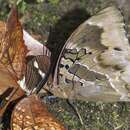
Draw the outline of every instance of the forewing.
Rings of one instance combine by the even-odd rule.
[[[41,89],[47,81],[50,71],[50,57],[46,55],[40,55],[36,56],[28,57],[27,62],[28,60],[27,64],[26,71],[25,75],[22,80],[18,81],[18,82],[20,85],[27,93],[31,93],[37,91],[37,89]]]
[[[42,55],[46,55],[50,57],[51,55],[51,53],[47,47],[32,37],[29,33],[24,30],[23,31],[23,36],[25,43],[26,46],[28,51],[27,56],[33,56]]]
[[[39,91],[44,85],[45,88],[45,83],[49,83],[51,79],[50,71],[51,63],[50,64],[51,57],[51,53],[47,47],[32,37],[29,33],[24,30],[23,31],[23,37],[25,41],[25,44],[27,47],[28,52],[26,58],[27,63],[25,76],[20,80],[18,82],[23,89],[28,93]],[[49,76],[49,81],[48,79]]]
[[[129,63],[129,44],[124,27],[124,23],[123,18],[120,11],[114,7],[108,7],[95,15],[78,27],[70,37],[66,43],[61,53],[56,67],[53,85],[56,87],[58,84],[64,91],[65,95],[72,98],[76,96],[79,98],[83,97],[87,100],[91,100],[112,101],[129,101],[129,86],[130,82],[129,78],[130,74],[128,71],[130,67]],[[70,89],[72,93],[67,94]]]

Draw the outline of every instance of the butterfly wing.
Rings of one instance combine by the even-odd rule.
[[[86,100],[99,101],[97,100],[106,101],[129,101],[129,84],[130,82],[129,77],[130,73],[129,68],[129,48],[130,50],[129,44],[124,27],[124,23],[123,18],[120,11],[115,7],[108,7],[90,18],[77,28],[67,41],[65,45],[62,50],[56,67],[54,79],[53,86],[57,88],[60,87],[66,97],[75,98]],[[55,90],[56,90],[54,87],[54,91],[58,94]]]
[[[50,57],[51,55],[51,53],[47,47],[32,37],[29,33],[24,30],[23,31],[23,38],[25,42],[25,46],[26,45],[28,51],[27,56],[33,56],[42,55],[46,55]]]
[[[50,71],[50,63],[51,53],[47,47],[42,44],[38,41],[33,38],[29,33],[24,30],[23,31],[23,36],[25,43],[26,46],[28,51],[26,58],[27,63],[25,76],[20,80],[18,82],[22,89],[23,89],[28,93],[29,93],[33,92],[38,91],[44,86],[46,85],[44,84],[49,82],[48,78],[48,76],[51,81],[51,74],[49,77]]]
[[[20,80],[18,82],[22,89],[24,89],[27,93],[31,93],[37,91],[39,91],[44,85],[44,84],[48,82],[48,80],[47,82],[48,76],[51,80],[51,75],[49,76],[49,75],[50,73],[50,68],[51,62],[50,64],[51,53],[47,47],[42,44],[38,41],[34,39],[31,35],[24,30],[23,31],[23,37],[25,41],[25,45],[27,46],[28,52],[26,58],[27,64],[24,77]]]
[[[41,89],[46,82],[48,82],[47,80],[49,75],[50,63],[50,57],[47,56],[47,54],[45,55],[40,55],[36,56],[28,57],[27,68],[26,66],[26,71],[25,75],[22,80],[18,81],[20,85],[27,93],[30,93],[35,92],[40,90],[38,89]],[[30,57],[30,61],[29,59]]]

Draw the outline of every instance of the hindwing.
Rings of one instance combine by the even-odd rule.
[[[76,94],[80,97],[84,97],[90,100],[115,101],[119,100],[122,101],[129,101],[130,81],[130,59],[129,57],[130,53],[130,49],[129,42],[126,35],[125,28],[124,20],[122,15],[120,11],[115,7],[108,7],[98,13],[94,16],[87,20],[77,28],[67,41],[64,46],[61,53],[56,67],[53,85],[62,87],[66,90],[68,88],[75,88]]]

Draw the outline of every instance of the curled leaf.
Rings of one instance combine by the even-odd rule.
[[[24,44],[23,35],[23,31],[20,23],[18,20],[18,18],[16,8],[13,8],[7,22],[8,23],[0,22],[0,117],[2,117],[8,105],[17,99],[18,99],[24,96],[25,95],[24,91],[20,88],[17,82],[17,80],[21,78],[24,75],[26,66],[25,58],[27,50],[25,45]]]
[[[13,8],[9,17],[6,25],[6,29],[4,37],[2,39],[0,46],[0,62],[5,65],[16,78],[21,79],[24,74],[25,70],[24,70],[26,65],[25,64],[25,59],[27,51],[27,49],[24,43],[23,36],[23,30],[21,25],[18,19],[18,15],[16,9],[17,8]]]

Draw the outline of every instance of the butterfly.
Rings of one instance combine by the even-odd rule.
[[[66,98],[75,99],[85,100],[90,101],[101,101],[105,102],[122,101],[130,101],[130,92],[129,94],[130,86],[130,69],[129,71],[130,63],[130,48],[126,30],[125,29],[125,25],[123,16],[121,10],[120,10],[113,6],[104,9],[99,12],[87,20],[76,29],[72,34],[64,45],[58,59],[55,69],[52,86],[52,93],[55,93],[55,95]]]
[[[39,92],[43,87],[45,88],[56,96],[64,98],[73,99],[77,99],[91,101],[101,101],[105,102],[122,101],[129,101],[129,84],[130,82],[129,77],[130,73],[129,68],[130,64],[129,60],[129,43],[125,29],[125,25],[123,16],[121,12],[116,7],[113,6],[105,8],[79,26],[72,34],[63,47],[59,55],[57,60],[52,61],[51,58],[56,56],[51,54],[51,53],[47,47],[41,44],[30,36],[26,31],[22,29],[16,13],[16,9],[13,9],[6,26],[5,33],[0,39],[5,39],[1,41],[0,54],[2,55],[0,56],[1,66],[1,71],[9,71],[0,73],[4,76],[5,74],[10,78],[3,78],[10,80],[1,85],[0,91],[2,94],[1,98],[3,102],[8,97],[12,97],[1,107],[4,112],[0,112],[2,116],[8,105],[13,101],[23,96],[25,97],[15,106],[12,116],[11,129],[26,129],[26,128],[33,129],[36,127],[41,128],[33,122],[33,123],[29,120],[30,126],[26,125],[22,128],[20,122],[24,123],[22,118],[19,120],[16,116],[20,117],[24,116],[24,112],[20,112],[23,110],[27,113],[34,114],[34,119],[42,114],[41,113],[37,113],[36,109],[31,106],[32,112],[28,109],[30,103],[34,101],[37,105],[42,103],[37,96]],[[14,97],[10,96],[12,88],[10,88],[9,83],[13,88],[13,90],[19,90],[14,92]],[[1,30],[4,29],[2,24]],[[33,118],[28,115],[29,119]],[[27,106],[24,110],[23,105],[24,106]],[[11,74],[13,76],[8,76]],[[18,111],[20,114],[19,116]]]

